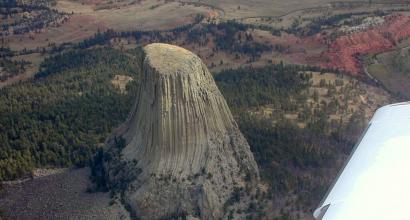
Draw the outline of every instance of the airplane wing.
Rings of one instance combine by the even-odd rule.
[[[320,205],[314,212],[314,216],[316,220],[410,220],[410,102],[389,105],[378,109],[370,122],[361,139],[356,146],[347,163]]]

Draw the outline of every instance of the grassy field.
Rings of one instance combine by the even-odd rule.
[[[103,7],[95,4],[86,4],[76,1],[60,0],[53,9],[70,14],[70,19],[63,24],[57,27],[47,27],[35,34],[29,33],[21,35],[14,35],[5,37],[5,39],[13,50],[31,49],[39,47],[44,47],[50,44],[60,44],[64,42],[77,42],[93,35],[99,31],[104,31],[108,29],[113,29],[119,31],[146,30],[157,29],[155,30],[169,29],[188,24],[193,23],[196,15],[201,14],[207,17],[219,17],[219,12],[210,7],[191,4],[185,4],[173,1],[143,1],[139,3],[133,1],[125,5],[112,3],[111,5]]]
[[[105,24],[109,28],[121,31],[140,29],[167,29],[192,22],[192,21],[196,14],[202,14],[211,16],[212,12],[211,8],[198,5],[198,6],[191,4],[184,4],[174,1],[140,1],[142,2],[131,1],[127,4],[119,4],[114,3],[100,6],[100,5],[91,4],[89,5],[71,1],[63,0],[57,2],[57,4],[55,8],[60,11],[64,11],[69,13],[73,12],[76,14],[87,15]]]
[[[360,5],[359,7],[363,10],[368,10],[369,8],[368,1],[343,0],[339,1],[335,0],[302,0],[304,1],[296,0],[256,0],[252,1],[244,0],[202,0],[201,3],[207,4],[224,10],[226,19],[233,19],[251,17],[260,17],[269,16],[273,17],[278,16],[282,16],[302,10],[308,9],[327,8],[333,10],[340,7],[346,8],[346,4],[339,4],[344,3],[353,2]],[[389,5],[387,4],[393,4],[402,3],[405,1],[391,0],[372,0],[372,7],[384,7]],[[197,2],[197,0],[192,0],[189,2]],[[351,11],[352,6],[347,6]],[[358,6],[353,6],[354,8]]]
[[[410,97],[410,52],[409,47],[404,47],[404,48],[384,53],[378,55],[374,58],[374,62],[368,66],[368,72],[383,84],[384,87],[393,94],[399,96],[403,100],[408,100]]]
[[[406,10],[410,11],[410,5],[394,4],[386,4],[382,3],[370,5],[366,3],[362,4],[356,4],[348,7],[339,5],[325,4],[294,10],[289,9],[285,10],[281,13],[269,13],[265,15],[260,15],[250,16],[237,19],[243,23],[257,25],[264,25],[276,28],[289,28],[296,20],[302,28],[305,25],[311,23],[311,21],[320,17],[326,17],[345,14],[351,13],[373,13],[377,11],[392,11],[399,10],[401,11]],[[406,12],[401,12],[404,14],[409,14]],[[363,14],[362,16],[368,16],[367,14]]]
[[[278,16],[286,14],[290,12],[298,10],[307,8],[316,7],[332,2],[331,0],[304,0],[302,4],[297,0],[257,0],[253,1],[241,0],[206,0],[201,2],[220,8],[224,10],[226,19],[230,19],[247,17],[260,16]]]

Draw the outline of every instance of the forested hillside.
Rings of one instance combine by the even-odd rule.
[[[111,49],[98,49],[69,52],[46,60],[42,66],[41,72],[37,74],[37,79],[0,90],[0,180],[10,180],[28,173],[35,167],[55,167],[76,165],[81,166],[87,162],[97,147],[101,145],[111,130],[125,119],[132,101],[133,91],[125,94],[119,92],[110,82],[116,75],[127,75],[135,78],[138,68],[138,60],[133,56]],[[136,83],[131,83],[129,87],[134,87]]]
[[[260,68],[245,68],[224,71],[215,76],[218,85],[226,99],[242,131],[250,145],[260,170],[262,181],[266,185],[256,196],[254,206],[244,211],[250,213],[255,220],[266,216],[270,219],[300,219],[310,214],[326,191],[344,160],[350,152],[365,125],[367,119],[363,110],[358,110],[350,114],[346,111],[342,113],[343,119],[332,120],[331,115],[343,109],[343,105],[338,102],[319,102],[318,93],[309,90],[314,87],[312,73],[304,73],[311,68],[279,64]],[[341,86],[341,81],[336,81],[340,87],[321,79],[321,86],[333,89],[332,96],[337,97],[341,94],[360,91],[360,87],[349,84]],[[267,106],[272,109],[269,114],[259,114]],[[309,105],[310,100],[320,105]],[[297,117],[288,117],[293,114]],[[350,102],[355,98],[349,98]]]

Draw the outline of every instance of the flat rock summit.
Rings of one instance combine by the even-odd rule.
[[[109,148],[117,149],[118,155],[105,162],[108,178],[112,185],[121,185],[123,190],[121,194],[123,201],[131,212],[140,219],[162,219],[177,218],[182,216],[201,219],[219,219],[225,216],[224,209],[236,188],[253,186],[257,183],[259,176],[257,166],[247,142],[239,130],[225,100],[216,85],[212,76],[200,58],[188,50],[168,44],[154,43],[144,47],[137,97],[128,119],[116,132],[109,142]]]

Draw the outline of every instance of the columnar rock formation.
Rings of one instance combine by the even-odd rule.
[[[235,187],[242,187],[249,184],[255,184],[258,178],[258,169],[248,144],[239,130],[223,97],[217,87],[210,73],[199,57],[184,49],[176,46],[156,43],[146,46],[140,77],[140,85],[136,102],[127,121],[117,132],[116,139],[120,137],[125,138],[125,147],[121,149],[121,156],[117,158],[130,169],[139,170],[138,175],[127,184],[122,197],[136,215],[143,219],[156,219],[187,215],[204,219],[218,219],[224,215],[223,208]],[[119,162],[111,162],[105,165],[109,172],[109,177],[112,182],[118,181],[117,172],[113,165]]]

